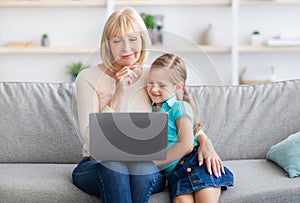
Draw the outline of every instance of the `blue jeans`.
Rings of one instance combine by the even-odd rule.
[[[165,186],[165,179],[162,173],[158,170],[156,165],[152,162],[100,162],[93,160],[86,156],[77,166],[72,173],[73,183],[82,190],[92,195],[100,197],[102,203],[145,203],[149,201],[151,194],[162,191]],[[133,174],[146,174],[144,175],[131,175]]]

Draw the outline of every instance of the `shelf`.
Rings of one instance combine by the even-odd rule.
[[[96,48],[88,47],[80,47],[82,48],[74,47],[24,47],[18,48],[4,47],[0,47],[0,54],[4,55],[7,54],[7,55],[10,54],[90,54],[95,52],[96,50]]]
[[[240,2],[239,3],[243,5],[247,5],[264,4],[300,4],[300,0],[240,0]]]
[[[231,0],[115,0],[115,5],[118,6],[186,6],[201,5],[206,6],[204,5],[213,6],[227,6],[231,5]]]
[[[300,46],[257,46],[245,45],[241,45],[243,46],[239,46],[239,52],[242,53],[252,53],[269,52],[300,52]]]
[[[55,0],[51,1],[49,0],[45,1],[33,0],[14,0],[16,1],[8,0],[4,0],[0,1],[0,7],[95,7],[103,7],[106,5],[106,1],[104,0]]]
[[[231,51],[231,47],[229,46],[218,46],[202,45],[190,47],[168,47],[160,45],[155,45],[151,47],[150,50],[155,50],[171,52],[175,52],[194,53],[198,53],[204,51],[207,53],[230,53]]]
[[[93,53],[96,49],[97,48],[87,47],[83,47],[79,48],[75,47],[19,47],[14,48],[10,47],[0,47],[0,54],[89,54]],[[156,46],[152,46],[149,50],[155,50],[162,51],[175,52],[194,53],[198,53],[204,51],[207,53],[230,53],[231,49],[229,46],[214,46],[202,45],[198,47],[184,47],[186,48],[178,47],[166,47],[158,45],[154,45]]]

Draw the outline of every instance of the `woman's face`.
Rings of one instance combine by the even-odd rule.
[[[112,37],[109,42],[110,48],[114,59],[113,64],[117,63],[118,64],[122,67],[124,66],[131,65],[135,64],[138,60],[141,54],[142,45],[142,41],[141,37],[139,33],[130,33],[122,36]]]

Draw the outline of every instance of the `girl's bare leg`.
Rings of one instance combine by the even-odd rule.
[[[174,200],[173,203],[194,203],[194,194],[192,193],[190,194],[185,194],[177,196]]]
[[[219,187],[214,187],[210,188],[205,188],[195,192],[195,203],[218,203],[219,201],[220,196],[221,192],[221,188]]]

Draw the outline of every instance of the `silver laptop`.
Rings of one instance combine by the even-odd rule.
[[[161,160],[165,160],[167,157],[167,148],[168,126],[168,117],[167,113],[154,112],[144,113],[121,113],[117,112],[109,113],[91,113],[89,116],[90,140],[90,149],[91,157],[96,160],[109,161],[140,161]]]

